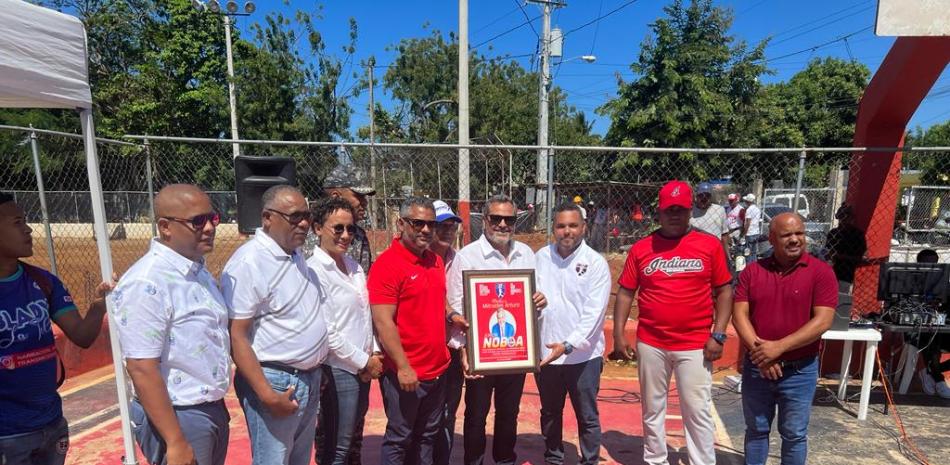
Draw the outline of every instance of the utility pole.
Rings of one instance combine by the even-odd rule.
[[[549,119],[549,89],[551,81],[550,74],[551,34],[551,13],[553,8],[567,5],[559,1],[545,0],[527,0],[533,3],[541,4],[543,13],[543,24],[540,51],[539,111],[538,145],[541,147],[538,152],[536,185],[541,186],[547,186],[546,192],[551,192],[549,167],[549,159],[550,155],[548,135]],[[541,220],[550,224],[551,203],[554,201],[546,193],[543,207],[537,210],[547,217]],[[536,198],[541,198],[539,190]]]
[[[469,144],[469,62],[468,17],[468,0],[459,0],[459,35],[458,58],[458,105],[459,117],[458,129],[459,145],[465,146]],[[458,208],[459,214],[462,219],[463,235],[463,243],[467,245],[471,241],[470,215],[469,148],[459,147],[459,156],[458,174],[459,182],[459,195]]]
[[[231,131],[232,139],[236,141],[239,140],[238,127],[238,120],[236,106],[236,96],[233,58],[232,54],[231,27],[231,20],[229,15],[225,14],[223,20],[226,36],[226,50],[228,77],[229,98]],[[234,158],[240,156],[240,143],[234,142],[232,146]]]
[[[374,191],[376,188],[376,168],[375,145],[375,116],[374,111],[375,107],[374,102],[374,70],[375,60],[371,58],[368,63],[369,106],[370,124],[370,181]],[[377,220],[377,204],[376,197],[374,194],[370,206],[370,225],[375,228]]]

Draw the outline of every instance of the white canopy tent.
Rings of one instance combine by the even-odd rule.
[[[102,279],[109,280],[113,270],[108,240],[92,112],[92,99],[88,79],[87,60],[88,52],[84,26],[77,18],[18,0],[0,0],[0,80],[0,107],[21,108],[59,108],[76,109],[80,117],[86,157],[94,225]],[[110,338],[115,371],[125,453],[124,463],[130,465],[137,463],[129,418],[128,386],[110,307]]]

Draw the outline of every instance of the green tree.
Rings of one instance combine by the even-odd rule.
[[[950,185],[950,153],[944,152],[933,153],[929,152],[909,152],[904,155],[904,166],[913,169],[921,171],[921,184],[945,186]],[[918,127],[908,134],[905,140],[905,146],[934,147],[950,147],[950,121],[946,121],[925,129]]]

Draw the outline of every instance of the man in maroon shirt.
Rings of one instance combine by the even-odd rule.
[[[402,204],[398,224],[400,235],[375,263],[367,284],[376,334],[385,355],[383,376],[380,381],[387,421],[382,447],[381,463],[385,465],[417,464],[429,465],[433,464],[433,446],[441,426],[445,399],[445,382],[443,374],[449,364],[445,327],[446,287],[445,271],[442,258],[428,250],[437,223],[432,200],[412,196]]]
[[[806,253],[805,227],[801,217],[794,213],[785,213],[775,216],[770,225],[769,240],[773,247],[773,256],[752,263],[740,274],[735,296],[733,323],[748,352],[744,360],[742,387],[743,410],[746,424],[745,461],[747,465],[764,464],[768,456],[770,427],[777,408],[779,429],[782,438],[781,461],[783,465],[805,464],[807,453],[807,430],[812,402],[817,385],[820,336],[831,326],[837,302],[837,281],[832,267]]]

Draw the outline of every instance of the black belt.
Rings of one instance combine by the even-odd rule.
[[[300,369],[280,362],[268,361],[262,361],[259,365],[263,368],[268,368],[284,372],[292,375],[305,374],[310,374],[320,368],[319,364],[309,369]]]
[[[778,364],[784,372],[786,370],[798,370],[802,367],[810,363],[814,362],[816,356],[811,356],[803,358],[794,360],[782,360],[778,362]]]

